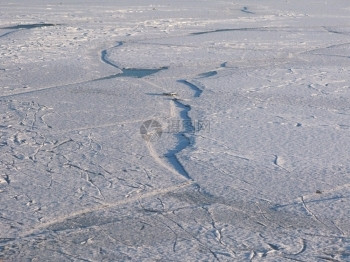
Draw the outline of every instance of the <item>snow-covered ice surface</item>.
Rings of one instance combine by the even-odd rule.
[[[350,29],[350,6],[347,0],[324,1],[220,0],[169,1],[113,0],[6,1],[0,0],[0,260],[13,261],[350,261]],[[147,142],[140,133],[155,123],[161,124],[163,133]]]

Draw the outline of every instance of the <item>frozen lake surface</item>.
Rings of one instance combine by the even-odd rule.
[[[347,0],[324,1],[270,0],[228,1],[113,0],[0,1],[0,260],[11,261],[350,261],[350,6]]]

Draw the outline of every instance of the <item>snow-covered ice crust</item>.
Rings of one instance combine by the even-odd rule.
[[[347,0],[326,1],[268,0],[233,1],[107,0],[97,1],[89,0],[35,1],[0,1],[0,261],[350,261],[350,76],[350,6]]]

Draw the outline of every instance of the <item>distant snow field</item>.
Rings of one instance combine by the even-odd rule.
[[[350,6],[347,0],[324,1],[222,0],[154,0],[110,0],[0,1],[0,261],[277,261],[350,261]]]

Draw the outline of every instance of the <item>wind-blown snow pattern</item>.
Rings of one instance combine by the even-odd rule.
[[[225,0],[217,1],[81,0],[33,1],[0,1],[0,261],[350,261],[350,83],[350,5],[346,0],[322,1]],[[150,142],[139,130],[146,123],[157,123],[157,136]]]

